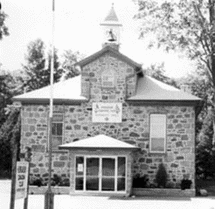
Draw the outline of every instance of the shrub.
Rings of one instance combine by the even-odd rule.
[[[164,165],[162,164],[164,163],[161,163],[158,168],[158,170],[156,176],[156,180],[157,186],[160,188],[161,187],[165,188],[167,183],[167,173]]]
[[[68,178],[64,178],[60,183],[59,186],[70,186],[70,180]]]
[[[191,187],[192,181],[188,179],[183,179],[181,182],[181,189],[183,190],[192,188]]]
[[[30,180],[29,184],[35,186],[39,186],[37,187],[43,186],[43,179],[40,177],[30,176]]]
[[[51,184],[52,186],[59,185],[61,181],[61,177],[56,174],[54,174],[52,179]]]
[[[140,176],[140,174],[136,174],[133,179],[133,187],[136,188],[144,188],[148,187],[148,182],[149,180],[147,175]]]

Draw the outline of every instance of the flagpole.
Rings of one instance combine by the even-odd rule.
[[[49,152],[48,159],[48,178],[48,188],[45,194],[45,209],[53,209],[54,207],[54,194],[51,189],[51,185],[52,167],[52,128],[53,110],[53,86],[54,62],[54,40],[55,22],[55,0],[52,0],[52,38],[51,57],[51,62],[50,81],[50,91],[49,110],[49,138],[48,154]]]

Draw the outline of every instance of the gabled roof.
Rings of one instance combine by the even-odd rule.
[[[67,80],[56,83],[53,85],[53,89],[54,95],[53,94],[54,102],[59,102],[78,101],[84,101],[88,100],[85,97],[81,96],[81,76],[78,76]],[[48,101],[50,97],[50,86],[49,86],[36,90],[17,96],[16,96],[12,99],[16,101],[27,102],[45,102],[49,102]]]
[[[134,149],[138,149],[139,148],[135,146],[130,144],[116,139],[105,135],[99,135],[92,137],[69,143],[62,145],[59,146],[60,149],[96,149],[94,148],[107,149],[109,148],[114,149],[130,149],[130,150]]]
[[[92,62],[97,59],[101,56],[105,54],[106,53],[110,53],[114,56],[132,66],[135,67],[135,68],[137,72],[142,72],[141,69],[142,65],[137,63],[121,53],[119,51],[108,45],[104,47],[104,48],[88,57],[84,59],[77,63],[75,64],[82,67]]]
[[[166,84],[155,79],[151,77],[145,75],[144,77],[139,77],[138,80],[136,95],[132,96],[133,97],[128,98],[128,100],[132,101],[145,101],[194,101],[200,101],[201,99],[197,97],[187,93],[181,90]]]

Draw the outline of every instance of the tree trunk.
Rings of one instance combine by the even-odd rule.
[[[211,67],[211,73],[213,88],[213,97],[212,103],[213,121],[213,138],[212,142],[214,146],[215,140],[215,0],[210,0],[208,1],[209,5],[209,18],[211,26],[211,37],[210,35],[211,49],[210,61]]]

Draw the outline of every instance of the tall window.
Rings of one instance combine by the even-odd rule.
[[[165,153],[166,151],[166,115],[164,114],[151,114],[150,117],[150,152],[153,153]]]
[[[115,74],[113,70],[107,71],[109,70],[105,71],[104,71],[101,76],[102,86],[104,88],[114,88],[115,86]]]
[[[54,149],[58,149],[58,146],[62,144],[63,136],[63,114],[61,113],[55,113],[53,114],[52,129],[52,148]]]

